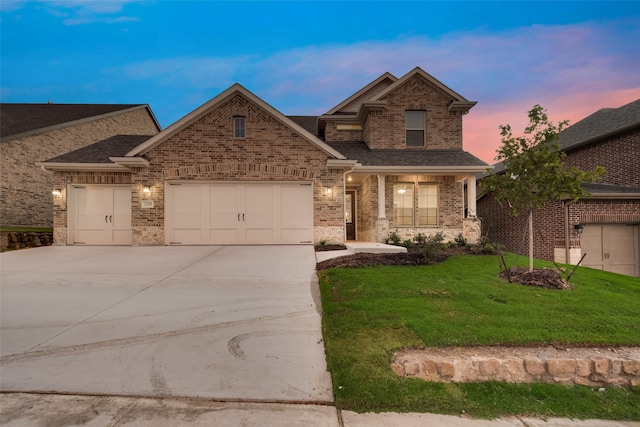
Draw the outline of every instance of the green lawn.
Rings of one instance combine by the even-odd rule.
[[[499,270],[497,256],[453,256],[443,263],[417,267],[375,267],[359,269],[332,269],[319,272],[324,314],[323,328],[328,364],[333,377],[336,404],[341,408],[358,411],[407,411],[458,414],[463,412],[478,417],[493,417],[511,414],[562,417],[640,420],[640,386],[632,389],[609,388],[602,393],[590,387],[540,384],[441,384],[397,377],[390,369],[390,359],[393,351],[404,347],[531,344],[557,343],[575,345],[640,345],[640,279],[580,267],[571,280],[574,289],[568,291],[548,290],[507,283],[496,276]],[[550,264],[539,261],[537,267]]]
[[[0,232],[53,232],[53,228],[49,227],[42,227],[22,226],[0,226]]]

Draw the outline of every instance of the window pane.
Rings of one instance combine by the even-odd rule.
[[[393,202],[394,204],[394,225],[413,225],[414,223],[413,216],[414,218],[414,191],[413,184],[394,184]]]
[[[425,111],[406,111],[406,129],[425,129]]]
[[[424,146],[424,131],[420,130],[407,130],[406,133],[406,145],[409,146]]]
[[[438,225],[438,186],[434,184],[423,184],[418,187],[418,221],[419,225]]]
[[[234,137],[240,138],[244,138],[245,136],[245,117],[234,117]]]

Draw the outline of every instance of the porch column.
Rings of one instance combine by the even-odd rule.
[[[386,175],[377,174],[378,182],[378,219],[386,219],[386,211],[385,207],[386,203],[385,196],[385,181]]]
[[[467,176],[467,217],[475,216],[477,215],[476,208],[476,179],[475,175]]]

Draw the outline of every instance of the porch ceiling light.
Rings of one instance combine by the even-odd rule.
[[[52,195],[55,196],[61,196],[62,194],[62,189],[60,188],[54,188],[52,191]]]

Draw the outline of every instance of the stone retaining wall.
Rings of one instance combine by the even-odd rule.
[[[11,250],[35,247],[53,245],[53,232],[0,232],[0,249],[5,250]]]
[[[404,377],[412,377],[434,382],[478,382],[497,381],[513,383],[531,383],[535,382],[593,386],[618,386],[627,387],[640,385],[640,348],[631,347],[609,349],[603,348],[571,348],[560,350],[552,347],[536,348],[510,347],[474,347],[470,348],[444,348],[408,349],[399,351],[394,354],[391,367],[397,375]]]

